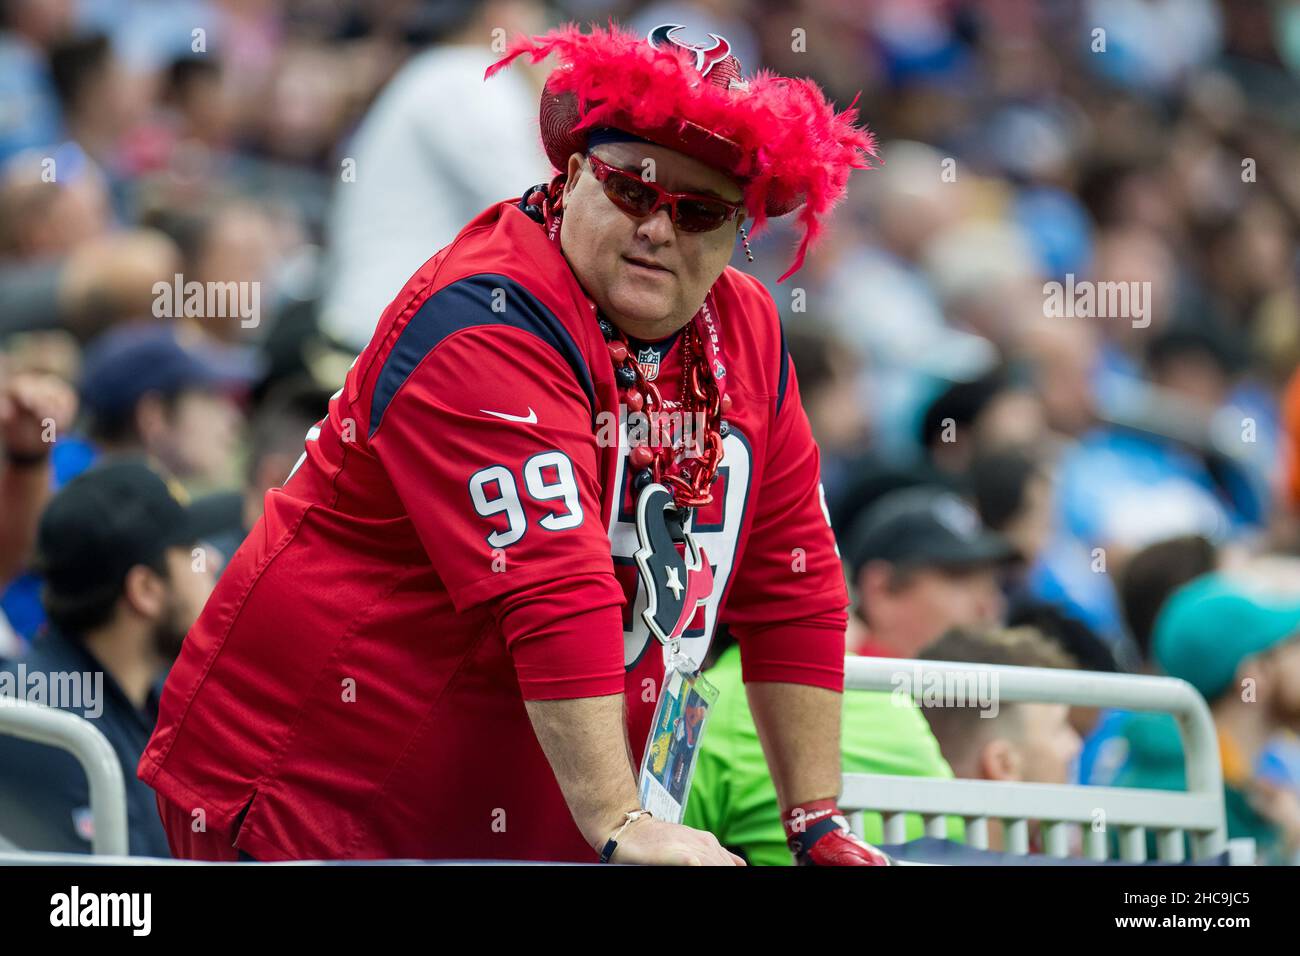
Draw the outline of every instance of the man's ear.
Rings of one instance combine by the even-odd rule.
[[[137,435],[147,443],[155,439],[167,426],[168,414],[163,396],[155,391],[150,391],[140,397],[133,412],[134,422]]]
[[[889,593],[892,574],[891,566],[886,562],[877,560],[873,560],[866,563],[860,571],[858,579],[859,591],[869,603],[873,598]]]
[[[139,616],[155,621],[161,616],[166,603],[166,585],[160,576],[151,569],[143,565],[134,565],[128,572],[124,581],[122,596],[129,607]]]
[[[984,743],[978,753],[976,764],[981,779],[997,781],[1017,781],[1021,779],[1022,772],[1020,756],[1013,744],[1007,739],[995,736]]]
[[[563,194],[567,197],[575,186],[578,180],[585,158],[583,153],[576,152],[570,155],[567,166],[566,175],[566,181]]]

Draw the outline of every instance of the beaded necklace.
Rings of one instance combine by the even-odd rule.
[[[705,425],[704,437],[695,453],[677,454],[672,442],[636,443],[629,449],[629,462],[634,471],[633,488],[638,494],[654,483],[664,484],[672,494],[674,504],[685,514],[685,509],[708,505],[712,500],[711,487],[723,457],[723,442],[730,429],[725,417],[733,404],[721,385],[726,373],[709,293],[696,314],[683,330],[682,345],[683,366],[679,405],[684,422],[687,415],[703,414]],[[650,424],[648,436],[657,436],[665,404],[657,386],[646,378],[630,347],[625,333],[603,317],[598,317],[598,326],[607,345],[622,400],[630,415],[637,415]],[[565,174],[559,174],[548,184],[539,184],[526,192],[520,205],[524,212],[546,227],[548,239],[559,242]],[[629,440],[641,430],[630,429]]]

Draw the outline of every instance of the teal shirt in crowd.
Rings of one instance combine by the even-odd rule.
[[[1114,780],[1114,786],[1177,791],[1186,791],[1185,757],[1182,738],[1176,720],[1169,714],[1141,712],[1130,714],[1120,730],[1127,747],[1127,759]],[[1262,863],[1280,864],[1294,862],[1283,852],[1277,827],[1254,810],[1245,791],[1229,780],[1225,780],[1224,792],[1227,835],[1229,839],[1250,838],[1256,841],[1257,860]],[[1148,832],[1148,858],[1156,859],[1155,835]],[[1190,859],[1190,840],[1185,847]]]

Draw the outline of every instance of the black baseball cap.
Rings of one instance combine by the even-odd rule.
[[[927,486],[899,490],[883,495],[855,524],[849,533],[846,555],[855,578],[870,561],[884,561],[903,570],[924,567],[959,569],[1004,563],[1017,557],[1017,551],[1004,537],[985,528],[974,508],[957,494],[942,488]]]
[[[35,568],[53,593],[76,596],[120,588],[132,566],[155,562],[168,547],[192,544],[215,530],[182,501],[184,490],[176,490],[139,459],[117,459],[100,464],[70,481],[56,494],[42,514],[37,533]]]

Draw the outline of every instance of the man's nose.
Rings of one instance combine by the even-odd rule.
[[[672,223],[669,209],[665,205],[639,223],[636,231],[639,236],[656,245],[663,245],[671,242],[676,234]]]

